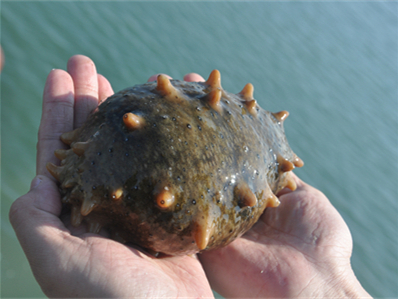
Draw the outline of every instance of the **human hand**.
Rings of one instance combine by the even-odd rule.
[[[196,256],[171,257],[164,259],[156,259],[136,249],[106,238],[106,232],[102,231],[100,235],[88,233],[84,224],[76,228],[71,226],[67,217],[61,219],[61,205],[60,194],[54,178],[48,173],[45,166],[47,162],[60,163],[54,156],[54,150],[65,147],[58,137],[62,134],[81,126],[90,112],[96,108],[101,101],[114,93],[110,85],[103,76],[97,74],[94,63],[88,58],[79,55],[71,58],[68,63],[68,72],[53,69],[48,76],[43,95],[43,111],[37,147],[37,175],[33,181],[29,192],[15,201],[11,208],[9,216],[18,238],[31,266],[33,272],[44,293],[50,297],[205,297],[214,297],[201,265]]]
[[[277,208],[268,208],[254,226],[243,236],[224,248],[203,252],[199,256],[212,288],[224,297],[258,298],[339,297],[370,297],[357,280],[351,268],[350,261],[352,250],[352,241],[350,232],[344,221],[325,196],[318,190],[301,181],[296,175],[291,174],[298,188],[293,192],[287,188],[278,193],[282,204]],[[203,77],[195,73],[184,76],[184,81],[205,81]],[[157,75],[153,75],[150,79],[155,80]]]
[[[352,239],[348,228],[341,216],[334,208],[324,194],[300,180],[297,176],[293,175],[298,188],[293,192],[287,189],[282,190],[278,195],[281,202],[280,206],[276,208],[267,208],[257,223],[243,236],[224,248],[202,253],[200,258],[212,288],[220,294],[227,297],[274,298],[297,298],[301,297],[312,298],[351,298],[370,297],[357,280],[351,267],[350,260],[352,249]]]
[[[4,64],[5,56],[4,58],[4,53],[0,45],[0,72],[2,71]]]
[[[199,256],[211,286],[216,291],[225,297],[256,298],[264,298],[333,297],[337,298],[350,297],[370,297],[357,280],[351,267],[350,260],[352,252],[352,239],[348,228],[341,216],[331,204],[324,194],[299,179],[296,175],[292,174],[297,186],[297,190],[293,191],[286,188],[278,194],[281,204],[278,208],[268,208],[253,227],[243,236],[224,248],[202,252]],[[200,75],[193,73],[184,76],[185,81],[206,81]]]

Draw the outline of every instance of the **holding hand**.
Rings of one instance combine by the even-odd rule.
[[[297,298],[301,297],[310,298],[358,298],[370,297],[357,280],[351,268],[350,261],[352,250],[352,239],[348,228],[342,218],[322,193],[314,188],[306,184],[294,175],[297,186],[295,191],[284,189],[278,194],[281,202],[280,207],[267,209],[256,224],[241,238],[235,241],[227,247],[201,254],[200,259],[213,289],[226,297],[250,297]]]
[[[110,83],[102,76],[97,74],[93,62],[85,56],[73,56],[68,63],[68,71],[54,70],[48,75],[43,98],[43,114],[39,132],[39,139],[37,147],[37,174],[28,193],[15,201],[10,212],[10,220],[32,268],[34,274],[44,293],[50,297],[191,297],[214,297],[201,265],[196,257],[187,256],[158,259],[147,255],[136,249],[98,235],[88,233],[84,225],[75,228],[60,220],[61,206],[60,195],[55,181],[45,168],[47,162],[60,163],[54,156],[54,150],[65,146],[59,139],[60,134],[81,126],[90,112],[96,108],[98,104],[113,93]]]

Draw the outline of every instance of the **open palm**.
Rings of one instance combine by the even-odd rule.
[[[68,219],[60,220],[61,202],[57,185],[44,166],[49,162],[60,163],[54,157],[54,150],[65,146],[59,140],[60,134],[78,127],[85,121],[89,113],[96,108],[101,101],[114,93],[106,78],[97,74],[93,62],[86,57],[78,55],[71,58],[68,63],[68,72],[54,69],[48,76],[44,92],[43,113],[39,133],[37,160],[37,176],[32,183],[32,191],[15,201],[10,212],[10,219],[30,263],[35,276],[47,296],[55,297],[214,297],[202,267],[196,256],[171,257],[166,259],[157,259],[138,250],[99,235],[88,233],[84,225],[74,228],[68,224]]]
[[[213,288],[220,293],[228,297],[264,297],[264,293],[269,297],[323,297],[337,285],[347,279],[351,279],[351,272],[346,273],[350,266],[350,259],[352,248],[352,241],[350,233],[344,221],[325,196],[319,191],[306,184],[294,175],[297,185],[297,190],[293,192],[286,189],[279,193],[281,204],[278,208],[268,208],[257,223],[245,235],[228,246],[221,249],[203,253],[200,258]],[[315,290],[322,290],[322,293],[314,293],[314,285],[324,285]]]
[[[35,183],[40,180],[39,185],[26,195],[16,201],[10,214],[11,220],[30,263],[34,274],[45,294],[50,297],[104,297],[108,298],[113,297],[186,297],[195,296],[212,297],[212,293],[201,265],[195,257],[187,256],[158,259],[143,253],[136,249],[95,234],[87,233],[85,227],[67,229],[62,221],[58,218],[61,208],[58,188],[52,180],[45,176],[38,176]]]

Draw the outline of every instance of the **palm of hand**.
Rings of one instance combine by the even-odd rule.
[[[60,134],[81,126],[87,116],[103,100],[114,93],[106,78],[97,74],[94,64],[89,58],[78,55],[71,58],[68,63],[68,73],[60,70],[55,70],[50,73],[45,86],[43,101],[43,113],[40,127],[37,157],[37,173],[40,184],[15,202],[10,212],[10,218],[28,258],[35,276],[47,296],[54,297],[163,297],[194,296],[213,297],[212,292],[202,267],[198,259],[190,256],[155,259],[135,249],[97,235],[87,233],[84,224],[77,228],[68,225],[69,219],[60,220],[61,208],[60,195],[57,186],[52,177],[47,171],[45,166],[47,162],[59,163],[53,154],[54,150],[64,146],[59,139]]]
[[[85,232],[85,226],[74,228],[73,236],[66,234],[69,247],[64,249],[63,255],[67,258],[64,269],[55,269],[59,278],[60,273],[65,273],[65,278],[73,280],[67,286],[76,286],[76,289],[65,289],[65,293],[72,297],[78,295],[82,297],[127,297],[131,296],[142,297],[152,297],[203,296],[211,296],[212,293],[201,265],[195,257],[187,256],[158,259],[144,253],[134,248],[124,245],[112,240]],[[65,285],[65,280],[61,280],[63,285],[58,286],[57,291]],[[76,281],[84,282],[84,285],[76,285]],[[89,293],[84,293],[84,290],[89,290]],[[76,273],[71,276],[69,272]]]
[[[198,260],[192,256],[174,257],[163,259],[158,259],[145,254],[135,249],[104,237],[86,232],[86,228],[83,224],[77,228],[71,227],[66,219],[66,226],[58,217],[61,207],[58,189],[54,182],[43,176],[39,189],[35,189],[20,199],[14,208],[20,211],[13,213],[14,222],[22,223],[20,216],[23,209],[27,209],[31,217],[25,220],[25,225],[29,226],[30,233],[28,238],[21,239],[21,243],[30,242],[29,246],[23,246],[30,262],[34,273],[44,292],[51,297],[141,297],[154,297],[201,296],[213,296],[203,270]],[[32,200],[33,205],[23,206],[22,201]],[[40,217],[40,223],[34,221]]]
[[[281,205],[277,208],[267,209],[258,222],[241,238],[224,248],[210,252],[203,253],[200,257],[213,288],[227,297],[263,297],[265,293],[270,297],[284,297],[317,296],[308,293],[306,288],[311,284],[339,275],[339,268],[345,268],[351,254],[351,236],[347,227],[341,217],[322,193],[304,183],[296,177],[298,188],[295,192],[282,191],[280,195]],[[334,270],[336,274],[331,275]]]

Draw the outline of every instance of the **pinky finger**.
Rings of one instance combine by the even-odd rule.
[[[101,103],[106,99],[112,95],[114,94],[114,92],[109,82],[103,75],[99,74],[98,75],[98,93],[99,103]]]
[[[185,81],[190,82],[203,82],[206,80],[203,77],[196,73],[188,73],[190,74],[186,74],[183,78]]]

